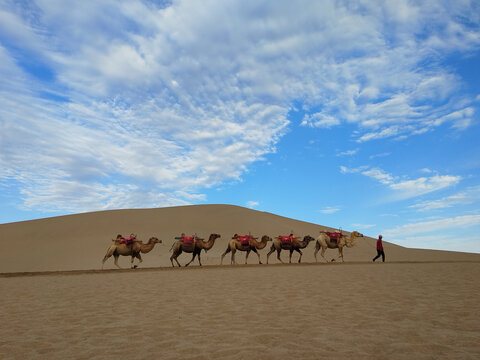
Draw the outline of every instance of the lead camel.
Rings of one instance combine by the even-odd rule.
[[[343,255],[343,247],[353,247],[356,242],[358,237],[363,237],[363,234],[356,231],[351,232],[349,235],[345,235],[342,233],[332,233],[324,231],[321,231],[319,236],[316,242],[314,254],[315,260],[317,263],[317,254],[321,247],[321,256],[326,260],[324,255],[327,248],[333,249],[337,248],[338,252],[337,261],[340,257],[344,262]],[[333,238],[332,234],[341,234],[338,238]]]

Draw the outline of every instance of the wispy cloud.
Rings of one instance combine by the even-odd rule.
[[[384,234],[389,237],[409,236],[412,235],[428,233],[448,229],[471,228],[469,227],[480,225],[480,215],[463,215],[465,216],[460,216],[429,221],[412,223],[385,230]]]
[[[411,180],[402,181],[397,183],[393,183],[389,185],[391,189],[397,191],[401,194],[402,198],[409,198],[418,196],[436,191],[442,189],[449,187],[456,184],[461,180],[461,176],[441,175],[436,175],[431,177],[422,177],[417,179]]]
[[[330,115],[322,113],[315,113],[310,115],[308,114],[305,115],[301,123],[301,125],[320,128],[329,128],[333,126],[338,125],[340,124],[340,120]]]
[[[409,206],[422,212],[436,209],[440,209],[447,208],[458,205],[463,205],[475,203],[480,201],[480,187],[472,187],[453,195],[436,200],[425,201]]]
[[[475,11],[465,4],[446,1],[434,7],[430,4],[364,3],[361,12],[339,2],[308,2],[298,6],[289,1],[257,2],[188,1],[162,2],[134,1],[69,2],[53,0],[15,6],[12,1],[0,4],[0,118],[2,133],[0,144],[0,175],[23,194],[23,205],[29,207],[48,206],[56,209],[89,210],[110,207],[154,206],[205,200],[202,189],[218,185],[227,180],[240,178],[249,165],[273,151],[289,125],[288,113],[295,101],[302,99],[305,126],[329,128],[343,123],[358,124],[357,141],[362,142],[383,138],[411,136],[448,124],[460,131],[469,127],[476,113],[471,98],[463,93],[460,77],[436,66],[435,61],[439,56],[479,48],[480,37],[473,18]],[[455,179],[428,179],[418,182],[425,190],[437,188]],[[410,185],[398,183],[399,191],[406,191]]]
[[[348,168],[344,166],[340,166],[340,171],[345,174],[352,173],[360,173],[365,176],[372,178],[387,186],[396,193],[399,199],[405,199],[415,197],[429,193],[455,185],[461,180],[461,176],[443,175],[435,175],[428,177],[422,177],[411,180],[400,180],[392,175],[379,168],[369,168],[368,166],[364,166],[355,168]]]
[[[368,229],[372,228],[376,226],[376,224],[362,224],[356,223],[351,225],[354,229],[365,230],[363,229]]]
[[[370,169],[368,170],[362,171],[362,174],[369,177],[373,178],[377,180],[383,184],[386,184],[392,186],[394,181],[394,178],[389,174],[380,169]]]
[[[332,214],[337,212],[341,209],[338,207],[332,207],[329,206],[325,207],[326,208],[320,210],[321,213],[326,214]]]
[[[419,236],[411,235],[413,236],[404,236],[393,239],[389,239],[389,242],[393,240],[396,244],[407,247],[412,248],[432,249],[469,252],[480,253],[480,239],[475,235],[459,236],[455,234],[455,229],[448,231],[444,231],[434,235],[427,235],[423,234]]]
[[[359,148],[355,148],[357,149],[349,150],[337,153],[337,156],[352,156],[356,154],[357,154],[360,149]]]
[[[385,157],[390,155],[390,153],[386,152],[385,153],[375,154],[368,157],[371,159],[382,157]]]
[[[246,204],[248,208],[253,208],[251,209],[258,207],[260,203],[257,201],[248,201]]]

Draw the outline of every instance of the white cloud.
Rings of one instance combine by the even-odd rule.
[[[344,174],[351,173],[358,173],[363,171],[369,168],[367,167],[369,166],[362,166],[355,168],[349,168],[343,165],[339,167],[341,172]]]
[[[252,209],[259,206],[260,203],[257,201],[248,201],[246,205],[247,205],[248,208],[252,208]]]
[[[344,166],[340,166],[340,170],[342,174],[355,173],[360,173],[365,176],[372,178],[387,186],[396,193],[396,196],[400,199],[405,199],[415,197],[429,193],[455,185],[461,180],[461,176],[443,175],[434,175],[430,177],[422,177],[411,180],[399,180],[395,177],[381,169],[377,168],[370,168],[366,166],[363,166],[355,168],[348,168]]]
[[[384,153],[375,154],[370,156],[369,155],[369,159],[373,159],[376,158],[389,156],[392,153],[386,152]]]
[[[306,114],[303,119],[301,125],[306,125],[312,127],[329,128],[333,126],[338,125],[340,124],[340,120],[330,115],[326,114],[318,113],[317,113],[310,115]]]
[[[436,200],[424,201],[410,206],[410,208],[414,208],[420,211],[428,211],[430,210],[447,208],[458,205],[462,205],[475,203],[480,201],[480,187],[471,187],[459,193],[446,197]]]
[[[428,178],[422,177],[417,179],[411,180],[402,181],[397,183],[390,184],[390,188],[394,190],[399,192],[403,198],[407,198],[414,197],[425,194],[445,188],[449,187],[456,184],[461,180],[461,176],[442,175],[436,175]]]
[[[368,229],[372,228],[376,226],[376,224],[363,224],[355,223],[357,224],[352,224],[352,227],[355,229],[360,229],[365,230],[363,229]]]
[[[480,225],[480,215],[463,215],[465,216],[460,216],[430,221],[420,222],[407,224],[391,229],[384,230],[385,237],[393,237],[391,238],[402,236],[402,237],[433,232],[450,229],[452,230],[457,229],[464,229]]]
[[[319,211],[322,213],[325,214],[332,214],[337,212],[341,209],[338,207],[332,207],[328,206],[323,209]]]
[[[0,117],[2,132],[0,143],[0,173],[23,192],[25,206],[36,207],[47,201],[54,207],[74,210],[110,206],[150,206],[206,199],[197,191],[240,177],[250,164],[272,151],[289,124],[287,113],[299,98],[306,113],[303,125],[327,128],[346,122],[359,124],[358,142],[424,133],[446,122],[460,131],[470,127],[474,114],[471,99],[460,91],[462,83],[458,76],[439,69],[434,61],[440,54],[475,49],[480,43],[479,30],[467,25],[475,12],[466,4],[441,3],[434,7],[430,4],[386,3],[363,3],[359,12],[352,5],[335,2],[307,2],[299,6],[289,1],[264,2],[178,1],[160,6],[148,1],[67,2],[58,0],[41,0],[19,7],[10,2],[0,4]],[[418,181],[424,189],[437,189],[455,179],[441,178]],[[397,183],[399,191],[408,191],[410,184]],[[369,174],[383,180],[390,181],[386,174]],[[432,62],[429,68],[418,65]]]
[[[349,150],[338,153],[337,156],[351,156],[357,154],[359,150],[359,148],[351,150]]]
[[[379,181],[383,184],[392,184],[393,180],[394,180],[392,176],[389,174],[380,169],[370,169],[362,172],[363,175],[373,178]]]
[[[475,234],[458,236],[458,234],[455,234],[455,230],[450,231],[443,231],[439,233],[431,235],[410,236],[400,237],[393,239],[387,239],[399,245],[411,248],[433,249],[442,250],[456,251],[480,253],[480,239]]]

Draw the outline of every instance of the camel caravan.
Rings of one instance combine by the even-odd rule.
[[[228,243],[227,248],[221,256],[220,264],[222,265],[225,256],[231,252],[231,264],[236,264],[235,255],[237,251],[245,252],[245,265],[247,263],[250,252],[254,252],[258,257],[258,263],[262,264],[259,252],[267,246],[268,242],[273,242],[266,256],[267,265],[270,255],[277,251],[277,258],[280,262],[284,263],[280,256],[282,250],[289,252],[289,263],[292,263],[292,254],[295,252],[299,253],[298,263],[300,263],[303,255],[301,249],[305,249],[309,243],[315,241],[314,256],[318,263],[317,253],[321,250],[321,255],[326,262],[328,262],[324,255],[327,249],[338,249],[338,257],[331,262],[341,259],[344,263],[343,247],[353,247],[363,234],[354,231],[347,235],[341,230],[331,232],[321,230],[317,240],[308,235],[301,237],[294,236],[293,232],[288,235],[280,235],[272,238],[264,234],[260,239],[250,234],[242,235],[235,234]],[[131,269],[137,268],[142,261],[141,255],[150,252],[156,244],[163,243],[157,237],[151,237],[146,244],[139,240],[133,233],[126,239],[120,233],[113,241],[102,261],[102,269],[107,259],[113,256],[115,265],[119,268],[118,260],[120,256],[130,256]],[[212,233],[206,241],[196,235],[188,236],[183,233],[176,238],[170,249],[172,253],[170,260],[173,268],[176,264],[181,267],[177,257],[183,253],[193,254],[191,259],[184,267],[188,266],[198,257],[198,264],[202,267],[201,258],[201,250],[206,252],[214,246],[216,239],[221,238],[219,234]],[[137,265],[133,265],[135,257],[139,261]]]

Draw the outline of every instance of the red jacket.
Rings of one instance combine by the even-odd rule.
[[[383,246],[382,241],[381,239],[378,239],[376,245],[376,249],[379,250],[383,250]]]

